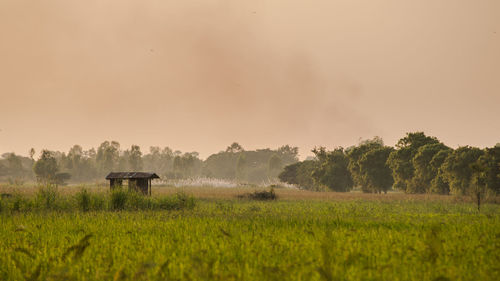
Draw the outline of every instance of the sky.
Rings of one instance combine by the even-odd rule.
[[[199,152],[202,158],[223,150],[234,141],[239,142],[245,149],[274,148],[287,144],[298,147],[302,160],[316,146],[337,147],[355,145],[359,140],[380,136],[389,145],[394,145],[406,132],[423,131],[454,147],[466,145],[485,147],[500,143],[500,1],[496,0],[251,0],[186,0],[180,1],[158,0],[0,0],[0,153],[9,152],[27,155],[30,148],[66,151],[74,144],[80,144],[86,149],[97,146],[105,140],[118,140],[125,149],[136,143],[146,153],[150,146],[169,146],[175,150]]]

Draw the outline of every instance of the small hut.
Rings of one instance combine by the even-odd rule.
[[[107,180],[110,180],[110,188],[112,189],[123,186],[123,181],[128,179],[128,184],[129,190],[141,191],[144,195],[151,195],[151,179],[159,179],[160,177],[154,173],[138,172],[110,172],[106,177]]]

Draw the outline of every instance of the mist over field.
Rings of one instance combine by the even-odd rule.
[[[303,160],[315,146],[346,147],[364,139],[380,136],[391,146],[408,131],[424,131],[439,138],[451,146],[470,145],[481,147],[493,146],[498,142],[500,90],[498,76],[500,72],[500,3],[494,0],[468,1],[313,1],[182,1],[61,1],[3,0],[0,4],[0,100],[0,151],[28,156],[29,148],[67,151],[76,143],[87,149],[98,146],[104,139],[118,140],[125,148],[135,144],[145,148],[156,145],[173,147],[183,151],[198,151],[203,159],[236,140],[248,150],[285,145],[299,146]]]

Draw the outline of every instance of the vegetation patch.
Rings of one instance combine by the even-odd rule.
[[[266,190],[260,191],[256,191],[252,193],[246,193],[238,196],[239,199],[248,199],[265,201],[270,200],[276,200],[279,198],[278,197],[275,192],[273,187],[271,187],[267,192]]]

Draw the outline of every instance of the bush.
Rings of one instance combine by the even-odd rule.
[[[163,197],[158,199],[158,206],[160,209],[169,210],[175,210],[192,209],[195,207],[196,203],[194,198],[182,192],[179,192],[173,196],[167,197]]]
[[[237,198],[244,199],[249,199],[265,201],[268,200],[277,200],[278,197],[277,196],[275,192],[273,187],[271,187],[269,191],[256,191],[253,193],[249,193],[237,196],[239,197]]]
[[[127,209],[137,210],[150,209],[151,207],[151,198],[147,197],[142,194],[138,192],[133,191],[129,191],[127,194],[127,201],[126,206],[127,204]]]
[[[127,200],[127,192],[121,189],[115,189],[111,194],[111,201],[110,208],[113,210],[121,210],[125,209],[126,204]]]
[[[89,192],[84,188],[83,188],[76,194],[76,198],[77,204],[78,206],[81,211],[86,212],[90,210],[91,206],[91,196]]]
[[[59,194],[57,188],[51,185],[48,185],[40,187],[36,195],[35,203],[37,207],[44,209],[51,210],[56,209],[57,205],[57,201],[59,197]]]

